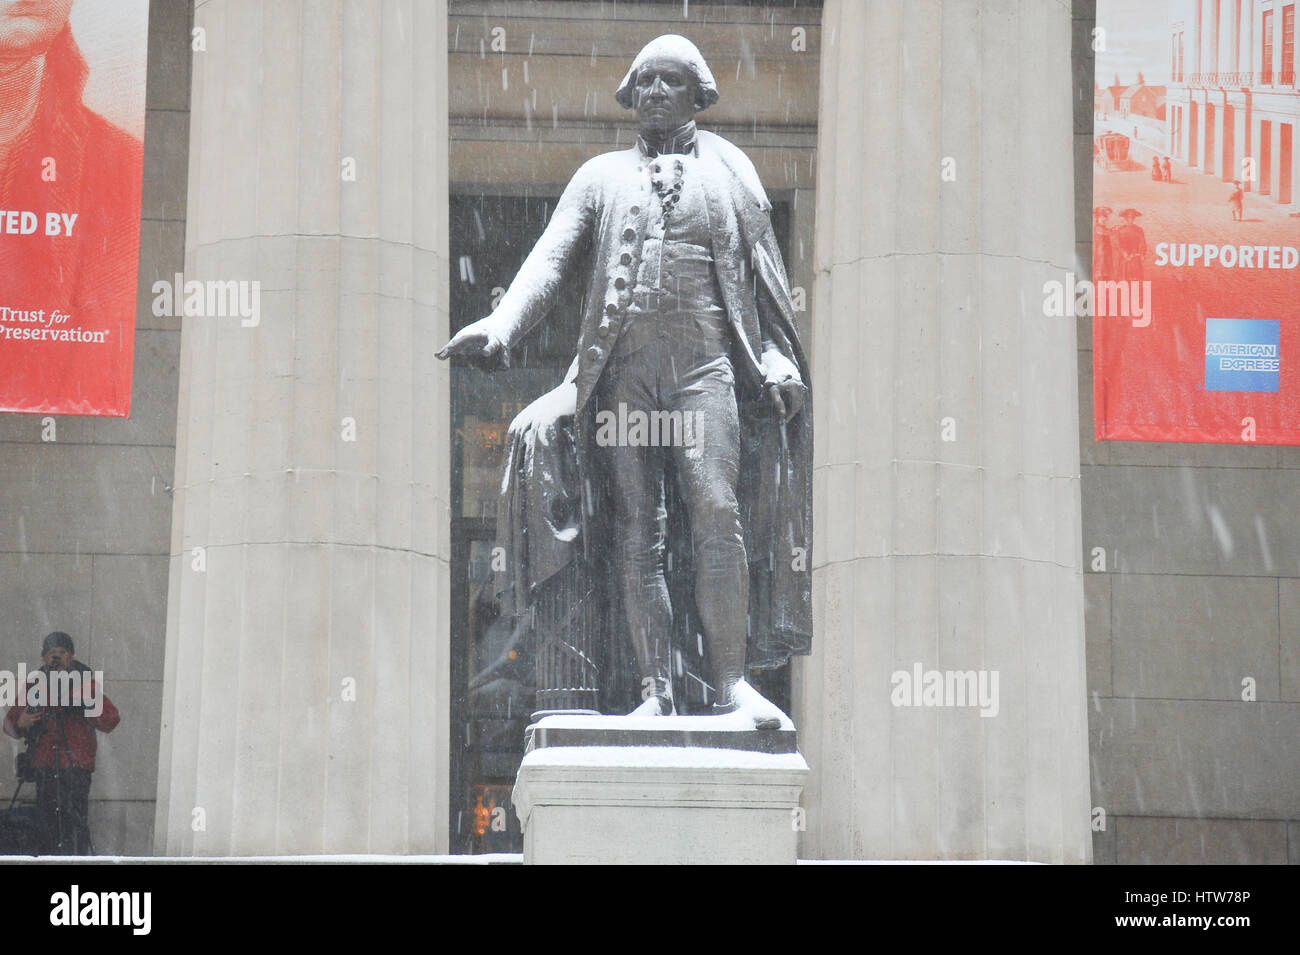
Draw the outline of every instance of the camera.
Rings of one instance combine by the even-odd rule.
[[[81,703],[60,698],[54,693],[52,675],[64,672],[71,672],[91,673],[90,667],[74,659],[62,670],[49,664],[42,665],[37,672],[44,674],[47,681],[46,702],[41,705],[27,705],[26,712],[30,715],[44,717],[51,711],[56,711],[61,714],[82,712],[84,708]],[[29,679],[35,679],[34,672]]]
[[[17,779],[21,782],[36,782],[37,778],[36,768],[32,766],[30,751],[26,750],[17,755],[15,759],[15,774]]]

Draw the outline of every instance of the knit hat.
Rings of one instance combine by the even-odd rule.
[[[70,654],[75,654],[75,647],[72,639],[66,632],[56,631],[48,634],[44,639],[42,650],[42,656],[57,647],[65,648]]]

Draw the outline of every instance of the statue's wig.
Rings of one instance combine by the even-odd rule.
[[[719,97],[715,80],[698,48],[690,40],[680,35],[671,34],[660,36],[646,44],[635,58],[616,93],[616,101],[625,108],[633,108],[636,102],[635,91],[637,74],[644,63],[652,57],[662,55],[679,59],[688,67],[696,79],[699,89],[696,104],[697,110],[703,110],[715,103]]]

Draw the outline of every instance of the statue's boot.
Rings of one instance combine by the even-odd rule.
[[[720,715],[741,712],[752,718],[756,729],[763,730],[773,730],[781,728],[788,718],[777,706],[763,696],[742,678],[725,681],[719,692],[719,698],[713,707],[714,715]]]
[[[713,710],[715,715],[724,715],[743,711],[754,718],[755,727],[759,729],[778,729],[782,724],[782,712],[751,687],[743,678],[746,647],[746,634],[741,627],[732,627],[712,640],[710,647],[718,688]]]
[[[672,696],[671,683],[663,678],[653,677],[655,685],[654,692],[645,698],[629,715],[638,717],[645,716],[668,716],[675,715],[675,708]]]

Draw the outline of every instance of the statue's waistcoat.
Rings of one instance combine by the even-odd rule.
[[[627,318],[644,252],[651,212],[655,202],[648,164],[671,161],[671,157],[647,159],[634,149],[601,157],[602,198],[592,260],[592,275],[578,345],[577,408],[585,408]],[[761,383],[763,374],[758,357],[762,348],[757,309],[747,259],[740,240],[738,219],[743,210],[736,210],[728,180],[733,177],[728,167],[705,149],[695,165],[700,175],[697,186],[703,190],[712,232],[712,252],[720,290],[743,366],[737,373],[751,388]]]

